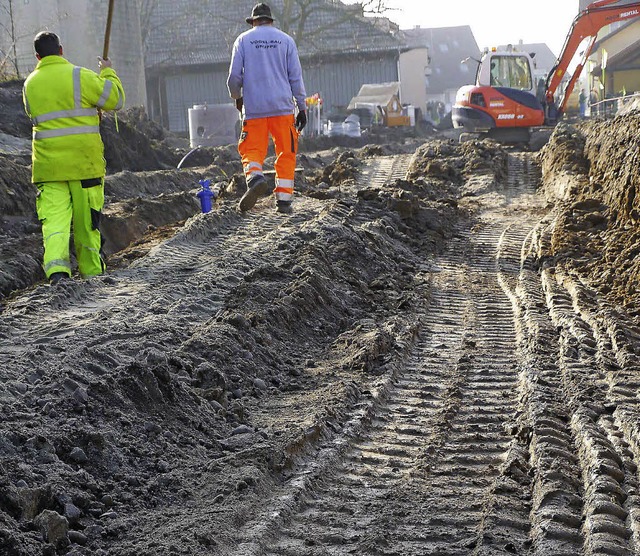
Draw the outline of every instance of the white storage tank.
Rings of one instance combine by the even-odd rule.
[[[237,143],[239,123],[239,113],[234,104],[205,104],[193,105],[193,108],[188,109],[188,113],[190,144],[192,148],[203,146],[219,146]]]
[[[407,115],[409,116],[410,120],[410,126],[413,126],[412,127],[416,125],[416,113],[415,106],[411,105],[406,106]]]

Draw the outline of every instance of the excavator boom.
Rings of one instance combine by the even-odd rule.
[[[621,0],[597,0],[589,5],[576,16],[566,39],[560,55],[555,65],[547,77],[546,89],[547,119],[554,123],[562,114],[570,94],[595,44],[599,30],[606,25],[640,16],[640,1],[623,5],[614,5]],[[571,77],[558,109],[555,109],[554,96],[578,48],[585,38],[591,38],[580,62],[576,67]]]

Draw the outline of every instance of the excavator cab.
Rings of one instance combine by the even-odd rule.
[[[533,61],[528,54],[517,52],[496,52],[486,54],[478,68],[476,84],[481,86],[502,87],[506,87],[531,92],[533,89],[533,82],[531,66]]]

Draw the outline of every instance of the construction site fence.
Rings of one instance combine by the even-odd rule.
[[[640,110],[640,93],[631,94],[612,98],[608,98],[590,105],[590,113],[591,117],[598,117],[611,118],[621,114],[636,110]]]

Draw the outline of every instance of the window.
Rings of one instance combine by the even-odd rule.
[[[470,102],[471,104],[483,107],[487,107],[485,102],[484,97],[481,93],[472,93],[471,95]]]
[[[492,86],[515,88],[522,90],[532,90],[532,80],[529,59],[525,56],[493,55],[491,59],[490,84]]]

